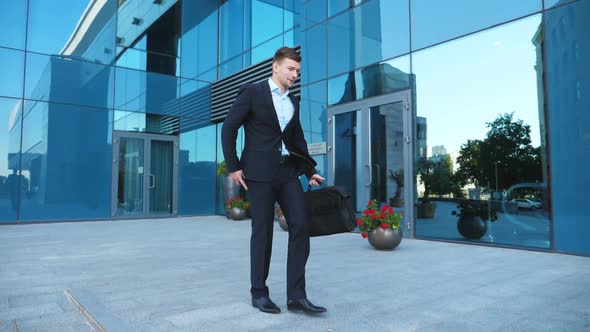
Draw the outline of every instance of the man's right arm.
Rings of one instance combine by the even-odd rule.
[[[243,124],[251,109],[251,95],[250,97],[251,90],[249,85],[243,85],[240,89],[237,97],[229,111],[223,123],[221,136],[223,153],[226,162],[226,166],[228,174],[240,170],[241,168],[236,151],[236,142],[238,130]]]

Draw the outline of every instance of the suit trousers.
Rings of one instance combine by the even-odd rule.
[[[247,181],[251,205],[252,229],[250,247],[251,273],[251,293],[253,298],[258,298],[270,295],[266,282],[269,272],[272,248],[275,202],[279,203],[288,224],[289,237],[288,242],[287,273],[287,299],[297,299],[306,298],[305,283],[305,268],[310,250],[310,245],[308,225],[308,217],[306,211],[302,186],[293,165],[287,161],[282,163],[268,182],[254,181]]]

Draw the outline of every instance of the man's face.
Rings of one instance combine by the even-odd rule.
[[[281,86],[286,89],[292,86],[298,77],[300,72],[300,63],[288,58],[285,58],[281,60],[273,63],[273,73]]]

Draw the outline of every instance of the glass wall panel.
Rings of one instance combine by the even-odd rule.
[[[439,1],[433,2],[429,0],[411,0],[411,9],[412,48],[415,50],[498,24],[531,14],[542,9],[542,2],[538,0],[523,0],[519,1],[505,0],[487,1],[453,0]]]
[[[146,131],[146,113],[131,112],[127,111],[115,110],[114,113],[113,123],[113,127],[115,131],[123,131],[142,132]]]
[[[49,56],[32,53],[27,53],[25,84],[25,98],[35,100],[58,102],[97,107],[112,108],[113,104],[112,96],[113,82],[113,67],[104,65],[54,56]]]
[[[300,0],[284,0],[284,31],[287,31],[297,27],[301,27],[302,11],[302,5]]]
[[[277,35],[283,33],[283,0],[251,0],[251,47],[255,47],[267,41]]]
[[[97,1],[81,1],[59,0],[54,1],[36,0],[29,0],[29,11],[27,45],[27,50],[46,54],[70,56],[74,58],[90,61],[97,61],[110,64],[115,57],[115,33],[114,24],[117,8],[117,0]]]
[[[361,2],[361,0],[355,0],[352,4],[350,0],[328,0],[327,2],[328,8],[328,12],[330,17],[342,12],[348,9]],[[327,1],[321,1],[325,3]]]
[[[552,195],[551,206],[553,210],[555,249],[561,251],[590,254],[590,244],[587,239],[590,234],[590,209],[584,193],[590,185],[590,175],[587,170],[590,163],[590,96],[590,39],[587,34],[590,29],[590,1],[583,0],[547,11],[543,28],[538,35],[545,36],[544,44],[546,57],[544,62],[539,38],[535,39],[537,50],[537,68],[540,79],[544,71],[547,79],[546,86],[546,96],[543,100],[547,107],[547,130],[549,134],[550,157],[548,162],[551,167],[551,183]],[[548,161],[544,157],[543,164]]]
[[[186,0],[182,2],[182,38],[183,44],[181,62],[181,76],[189,78],[200,78],[200,76],[213,68],[215,69],[217,62],[218,38],[217,39],[218,21],[217,1]]]
[[[326,78],[327,71],[326,68],[327,61],[326,54],[326,24],[324,23],[304,31],[302,33],[301,53],[302,57],[301,80],[303,84],[310,82],[314,82]]]
[[[175,116],[179,116],[179,79],[173,76],[152,73],[116,67],[116,74],[115,107],[120,110]]]
[[[110,209],[112,151],[110,123],[111,114],[110,110],[42,102],[26,101],[24,108],[22,172],[26,181],[26,186],[22,186],[20,212],[20,220],[30,221],[108,218]]]
[[[459,240],[466,239],[491,243],[549,249],[551,244],[551,206],[549,200],[546,165],[543,161],[547,154],[547,146],[543,136],[545,116],[538,92],[544,81],[535,70],[537,50],[532,41],[541,27],[541,16],[537,15],[413,54],[413,73],[416,83],[414,104],[417,108],[416,151],[417,189],[419,201],[416,205],[416,236]],[[497,215],[497,221],[484,223],[480,218],[473,218],[473,214],[489,218]],[[460,219],[453,211],[460,213]]]
[[[328,80],[328,103],[330,106],[338,104],[352,101],[356,100],[356,92],[354,71],[349,73],[345,74],[334,77]]]
[[[0,123],[5,124],[0,127],[0,223],[5,222],[15,222],[17,217],[19,188],[28,186],[28,183],[24,176],[19,174],[20,170],[21,121],[22,111],[22,101],[17,99],[0,98]]]
[[[544,0],[544,5],[546,9],[557,5],[561,5],[566,4],[570,2],[576,1],[578,0]]]
[[[229,76],[243,69],[243,59],[244,55],[242,54],[238,56],[223,63],[219,65],[219,78],[220,80]]]
[[[390,93],[411,88],[415,83],[410,73],[410,57],[408,55],[371,65],[353,72],[335,77],[329,80],[329,95],[328,100],[330,105],[334,105],[347,102]]]
[[[326,81],[322,81],[302,87],[301,91],[300,114],[300,120],[306,137],[307,143],[313,143],[326,142],[327,118],[326,109],[327,111],[327,92]]]
[[[183,79],[180,87],[181,99],[181,107],[180,111],[182,116],[188,116],[208,120],[210,119],[211,105],[211,83],[195,80]]]
[[[20,51],[3,48],[0,47],[0,71],[3,73],[0,76],[0,96],[22,98],[23,94],[24,68],[24,61],[25,53]]]
[[[302,4],[301,4],[303,16],[301,29],[306,29],[311,26],[318,23],[326,20],[327,16],[327,8],[325,0],[311,0]]]
[[[5,2],[2,6],[2,11],[0,11],[0,31],[3,31],[0,35],[0,46],[15,48],[24,50],[25,46],[25,37],[27,13],[27,1],[11,1],[9,2]]]
[[[410,68],[410,57],[409,55],[368,66],[355,71],[355,80],[356,96],[359,100],[365,98],[392,93],[396,91],[402,90],[410,88],[411,81]]]
[[[180,43],[180,22],[181,18],[180,13],[180,2],[174,1],[127,1],[123,2],[119,1],[117,21],[117,45],[126,48],[130,47],[139,50],[175,57],[179,55]]]
[[[273,57],[276,51],[283,46],[283,36],[282,34],[251,50],[251,59],[250,63],[245,63],[245,68],[251,65],[256,64],[262,61]]]
[[[216,196],[212,194],[216,192],[216,164],[215,160],[216,156],[216,126],[214,125],[197,129],[186,130],[185,122],[187,118],[181,118],[181,125],[179,163],[179,215],[185,215],[206,214],[210,215],[215,214],[215,202]],[[189,123],[189,128],[193,127]]]
[[[328,57],[330,61],[328,65],[328,77],[345,72],[373,63],[409,52],[409,25],[408,2],[402,0],[388,1],[382,0],[368,2],[330,20],[328,24]]]
[[[243,52],[244,50],[244,5],[243,0],[228,0],[220,5],[219,12],[219,57],[221,63]]]

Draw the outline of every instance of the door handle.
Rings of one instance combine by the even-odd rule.
[[[148,189],[153,189],[155,186],[155,176],[152,174],[148,174],[149,179],[151,184],[148,184]]]
[[[370,186],[372,182],[372,166],[368,164],[366,165],[365,165],[368,169],[369,172],[368,183],[364,184],[367,186]]]

